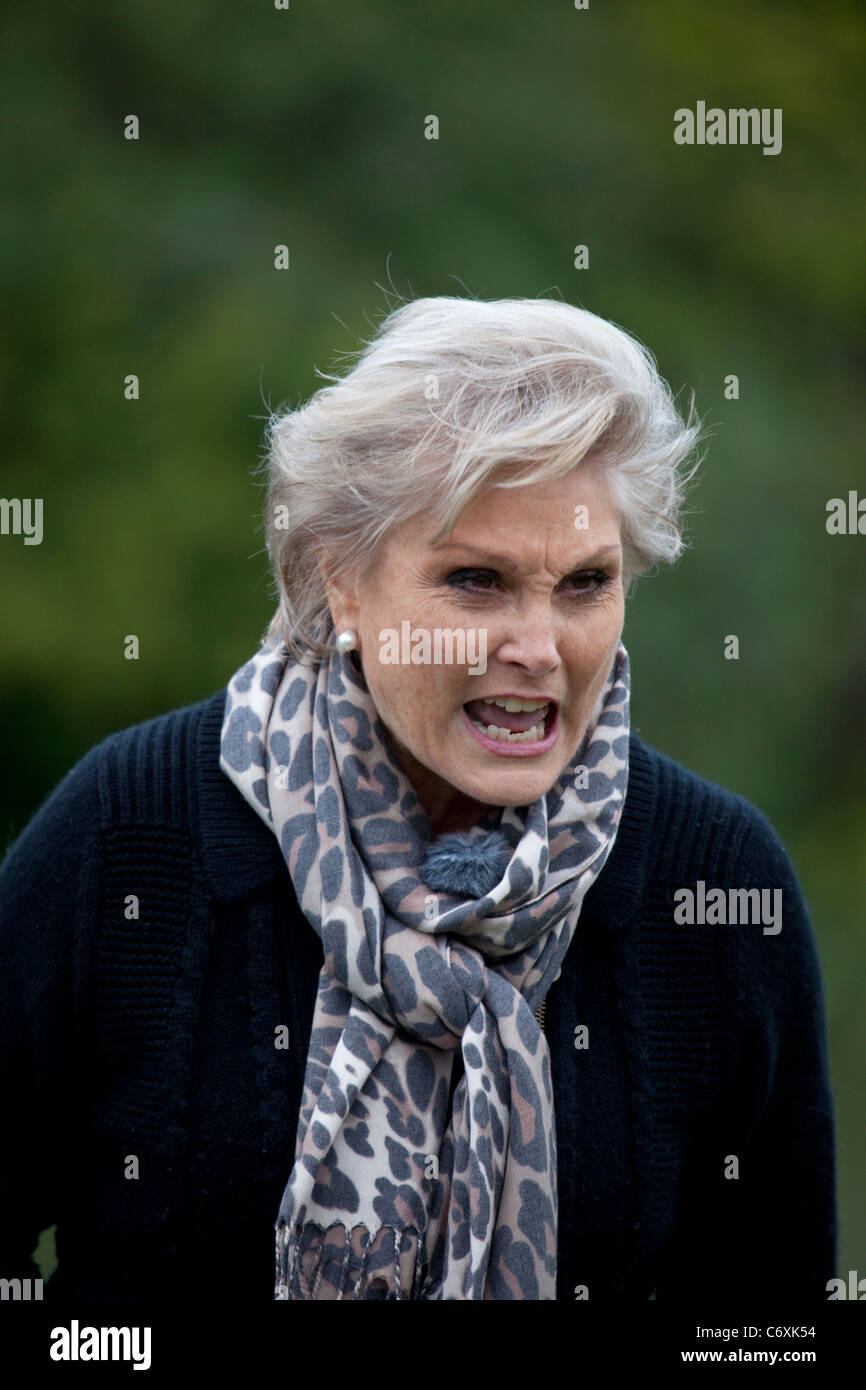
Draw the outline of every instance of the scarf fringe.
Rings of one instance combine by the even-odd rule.
[[[414,1228],[379,1227],[373,1234],[363,1223],[352,1227],[336,1222],[326,1227],[310,1220],[276,1224],[276,1275],[274,1297],[278,1301],[344,1300],[420,1300],[431,1296],[432,1285],[426,1282],[424,1237]],[[406,1282],[407,1263],[414,1248],[411,1276]]]

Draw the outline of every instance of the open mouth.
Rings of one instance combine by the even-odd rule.
[[[495,752],[513,752],[536,753],[544,751],[556,741],[558,703],[552,700],[521,699],[516,697],[495,697],[489,700],[472,700],[463,705],[463,709],[468,725],[478,741]]]

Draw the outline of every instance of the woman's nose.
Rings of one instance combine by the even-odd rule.
[[[500,661],[518,664],[530,675],[542,675],[556,668],[560,663],[560,659],[552,615],[537,606],[514,620],[506,637],[497,646],[496,655]]]

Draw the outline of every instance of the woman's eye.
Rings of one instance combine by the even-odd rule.
[[[484,589],[492,584],[496,577],[492,572],[477,570],[460,570],[454,572],[447,577],[446,583],[451,587],[469,589]]]
[[[498,575],[493,571],[463,569],[450,573],[446,579],[447,586],[469,592],[489,592],[498,581]],[[563,585],[581,596],[590,596],[600,593],[613,577],[606,571],[586,571],[574,574],[563,581]]]
[[[599,572],[585,572],[571,577],[571,583],[581,592],[591,592],[602,587],[609,580],[610,576],[605,573]]]
[[[612,580],[612,575],[605,571],[587,571],[571,576],[570,580],[565,582],[570,583],[573,592],[579,597],[589,599],[600,596],[604,589]]]

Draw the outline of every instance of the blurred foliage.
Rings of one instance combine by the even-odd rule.
[[[632,658],[634,725],[650,743],[763,808],[791,851],[811,907],[824,965],[839,1123],[843,1270],[866,1267],[862,1086],[864,930],[862,904],[866,855],[864,537],[826,534],[826,500],[866,486],[861,437],[866,212],[862,83],[866,21],[855,4],[706,3],[533,4],[337,0],[293,6],[83,2],[7,12],[0,65],[0,99],[6,147],[0,203],[0,278],[7,331],[0,347],[0,390],[5,420],[2,495],[44,498],[45,538],[39,547],[0,537],[0,716],[8,731],[1,830],[10,839],[69,765],[109,731],[213,693],[254,648],[274,606],[259,521],[263,495],[253,479],[267,407],[305,400],[341,352],[355,348],[388,306],[386,294],[558,295],[624,325],[652,348],[674,390],[693,386],[712,439],[691,501],[690,550],[676,568],[637,584],[624,636]],[[784,148],[675,146],[672,112],[702,99],[709,105],[783,108]],[[142,126],[138,143],[123,139],[123,118],[135,112]],[[726,634],[740,635],[740,661],[721,659]],[[125,634],[141,637],[140,661],[122,659]],[[590,246],[590,270],[573,269],[574,244]],[[142,399],[125,401],[122,379],[136,372]],[[274,270],[273,247],[286,242],[292,269]],[[439,116],[440,140],[424,140],[424,116]],[[724,400],[726,374],[739,375],[740,400]]]

